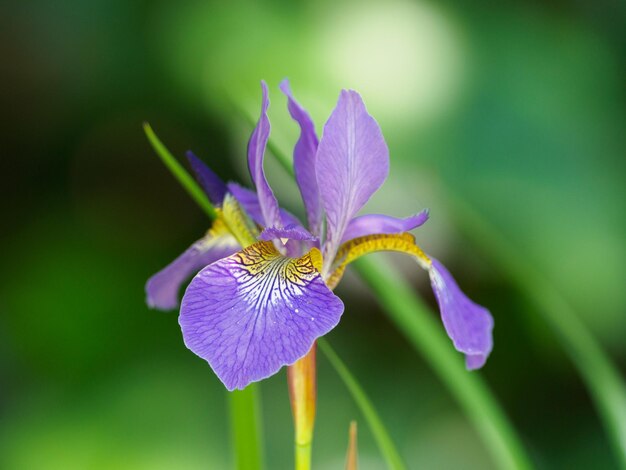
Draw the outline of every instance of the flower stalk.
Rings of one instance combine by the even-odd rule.
[[[287,375],[290,400],[294,422],[295,470],[309,470],[311,466],[312,445],[316,410],[316,391],[317,387],[316,378],[316,344],[314,344],[309,352],[302,358],[287,368]]]
[[[345,469],[348,470],[358,470],[357,445],[357,425],[356,421],[352,421],[350,425],[349,432],[349,441]]]

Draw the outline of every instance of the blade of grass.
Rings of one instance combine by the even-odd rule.
[[[259,411],[258,385],[252,384],[245,389],[228,393],[230,404],[230,415],[235,454],[236,468],[240,470],[257,470],[262,468],[262,445],[260,437],[261,419]],[[204,192],[196,182],[175,158],[158,138],[148,123],[144,123],[143,127],[147,137],[154,150],[181,185],[206,214],[213,221],[217,216],[215,209]]]
[[[626,385],[619,371],[571,306],[551,283],[528,261],[490,224],[468,204],[452,196],[452,192],[448,191],[449,206],[453,207],[454,215],[465,234],[480,251],[483,256],[488,259],[503,272],[507,273],[522,294],[533,304],[552,328],[583,379],[589,391],[605,427],[620,467],[626,470]]]
[[[232,432],[236,465],[235,468],[239,470],[260,470],[262,466],[260,432],[259,397],[257,384],[251,384],[243,390],[238,390],[230,393],[230,405]]]
[[[346,386],[363,415],[376,441],[389,469],[396,470],[405,470],[406,467],[389,434],[383,423],[370,400],[358,382],[350,372],[346,365],[342,361],[324,338],[318,338],[318,346],[331,364]]]

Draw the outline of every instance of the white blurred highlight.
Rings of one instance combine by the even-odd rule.
[[[323,19],[321,35],[323,47],[319,59],[340,87],[354,88],[366,96],[376,112],[384,114],[381,118],[397,121],[411,119],[413,124],[434,119],[449,108],[458,96],[464,73],[462,45],[457,31],[450,20],[433,6],[420,2],[385,2],[380,4],[356,3],[334,15],[330,22]]]

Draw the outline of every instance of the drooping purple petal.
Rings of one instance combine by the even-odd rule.
[[[270,132],[270,123],[267,115],[267,111],[269,106],[269,100],[267,84],[262,80],[262,106],[260,118],[252,134],[248,144],[248,165],[252,180],[256,188],[260,207],[264,222],[262,225],[280,227],[282,224],[279,213],[279,206],[276,198],[266,179],[263,167],[264,156]]]
[[[268,241],[277,239],[284,240],[314,241],[318,239],[303,227],[299,225],[290,225],[283,228],[273,228],[275,227],[265,228],[258,238],[261,240]]]
[[[294,148],[294,172],[302,197],[306,211],[309,228],[314,235],[319,236],[321,232],[323,210],[315,172],[316,154],[318,146],[318,140],[313,122],[309,115],[294,98],[290,88],[289,82],[286,78],[280,85],[280,89],[288,97],[288,109],[292,118],[300,125],[301,134]]]
[[[324,259],[331,262],[348,223],[386,179],[389,169],[389,158],[388,149],[377,122],[369,115],[359,94],[354,91],[342,90],[336,106],[326,124],[318,149],[316,167],[317,180],[327,220],[327,234],[324,250]]]
[[[429,214],[427,209],[415,215],[404,218],[397,218],[390,216],[378,214],[363,215],[355,218],[350,221],[342,238],[341,243],[360,237],[376,234],[391,234],[407,232],[416,228],[422,225],[428,220]]]
[[[476,369],[483,366],[492,349],[493,344],[492,331],[494,323],[490,312],[485,308],[473,302],[462,292],[449,272],[438,260],[430,257],[432,264],[429,271],[432,287],[439,305],[444,326],[456,349],[466,355],[466,367],[470,370]]]
[[[231,182],[227,184],[228,191],[234,196],[237,201],[252,219],[256,223],[262,226],[265,226],[264,219],[258,197],[255,192],[241,186],[236,183]],[[301,224],[297,217],[284,209],[280,208],[279,211],[281,221],[283,226],[296,225],[301,225]]]
[[[186,155],[192,169],[196,176],[196,177],[212,204],[219,206],[221,205],[227,190],[225,183],[201,160],[190,151],[188,151]]]
[[[182,283],[207,265],[219,259],[229,256],[237,251],[241,247],[231,235],[225,234],[216,237],[209,235],[197,241],[175,260],[148,280],[145,287],[146,295],[146,301],[149,307],[164,310],[175,309],[179,304],[178,294]]]
[[[218,261],[206,267],[192,281],[184,295],[179,320],[186,346],[196,354],[206,360],[225,385],[228,390],[242,389],[250,383],[271,376],[285,365],[292,364],[308,352],[315,339],[327,333],[338,323],[343,311],[343,303],[325,284],[321,276],[314,266],[310,254],[298,259],[287,258],[278,254],[271,242],[259,242],[227,258]]]

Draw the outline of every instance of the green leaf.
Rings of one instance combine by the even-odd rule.
[[[373,405],[364,391],[358,382],[328,343],[324,338],[319,338],[317,342],[319,348],[327,358],[346,386],[362,413],[377,443],[389,469],[396,470],[404,470],[406,467],[389,434]]]

